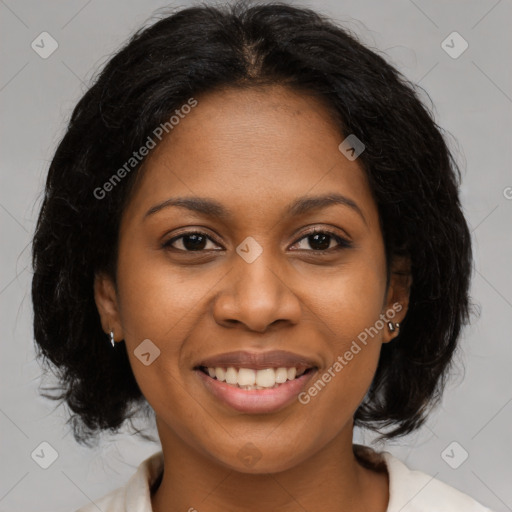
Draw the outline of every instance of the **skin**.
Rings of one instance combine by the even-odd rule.
[[[349,161],[337,148],[344,137],[323,104],[315,98],[276,85],[260,88],[223,90],[196,97],[198,104],[146,158],[144,172],[121,218],[116,289],[108,275],[96,275],[95,296],[104,331],[114,330],[116,341],[124,338],[135,378],[155,413],[165,461],[163,481],[151,500],[154,512],[196,510],[200,512],[306,510],[385,512],[389,498],[387,473],[365,469],[354,456],[352,444],[354,413],[367,392],[376,369],[382,344],[397,336],[384,327],[306,406],[295,400],[277,413],[241,414],[211,396],[192,369],[200,359],[235,350],[263,351],[281,348],[319,361],[318,379],[366,328],[372,325],[398,301],[403,308],[392,320],[400,323],[407,312],[410,283],[393,274],[386,294],[386,261],[377,208],[359,160]],[[144,217],[149,208],[177,195],[213,198],[231,211],[225,220],[173,206]],[[334,205],[289,217],[285,208],[300,196],[330,194],[336,192],[355,201],[365,218],[348,206]],[[326,238],[330,248],[323,257],[307,233],[313,228],[330,230],[353,243],[352,248],[340,248],[335,238]],[[150,366],[142,365],[133,352],[144,339],[149,339],[162,351]],[[181,238],[165,249],[164,242],[195,228],[208,234],[200,252],[191,250],[190,239]],[[250,235],[264,250],[256,260],[248,264],[235,250]],[[248,468],[238,453],[252,442],[261,458]],[[393,260],[391,269],[405,271],[410,262]]]

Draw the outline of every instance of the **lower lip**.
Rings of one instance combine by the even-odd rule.
[[[200,370],[195,370],[201,379],[208,391],[227,405],[236,410],[245,413],[270,413],[275,412],[289,405],[297,396],[317,370],[312,370],[298,378],[284,383],[275,388],[259,390],[246,390],[232,386],[223,382],[210,377]]]

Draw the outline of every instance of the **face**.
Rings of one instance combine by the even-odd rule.
[[[393,279],[386,291],[386,261],[377,208],[359,160],[350,161],[337,149],[343,137],[322,103],[311,97],[275,86],[248,90],[229,89],[197,97],[198,104],[146,158],[144,172],[123,214],[120,230],[117,290],[106,276],[98,276],[95,283],[96,300],[105,332],[114,329],[116,340],[124,339],[136,381],[156,414],[160,436],[191,447],[202,456],[239,471],[256,473],[285,470],[320,452],[341,435],[351,439],[353,415],[370,386],[378,362],[381,346],[397,335],[389,332],[383,315],[397,323],[405,316],[406,298]],[[253,383],[265,389],[242,389],[237,383]],[[247,456],[259,459],[257,464],[247,464]],[[178,198],[197,200],[175,204]]]

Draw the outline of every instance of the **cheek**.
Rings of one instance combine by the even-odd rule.
[[[320,317],[323,322],[329,329],[327,333],[331,339],[332,345],[339,353],[345,350],[347,345],[367,328],[375,324],[383,308],[386,282],[386,274],[384,248],[378,239],[367,240],[364,247],[359,247],[340,265],[329,270],[322,269],[302,274],[304,299],[311,310]]]
[[[341,423],[345,420],[347,412],[353,413],[363,398],[373,378],[379,359],[382,335],[386,326],[380,317],[384,300],[386,279],[385,258],[382,245],[376,241],[373,247],[361,251],[330,275],[325,281],[328,286],[312,288],[313,280],[309,284],[309,289],[317,290],[309,296],[309,307],[321,320],[320,324],[325,335],[325,345],[330,357],[326,368],[322,369],[312,383],[304,399],[315,407],[320,418],[320,409],[329,410],[330,419],[338,418]]]
[[[158,415],[164,415],[175,426],[191,421],[192,409],[190,405],[191,398],[184,385],[180,367],[182,348],[186,343],[187,337],[197,323],[197,312],[201,298],[216,281],[209,278],[203,279],[193,278],[190,269],[187,276],[170,267],[163,251],[159,253],[136,248],[134,243],[130,248],[120,247],[120,257],[118,263],[118,288],[120,298],[120,313],[126,347],[133,373],[143,395]],[[148,358],[143,355],[149,353]]]
[[[131,249],[124,253],[120,251],[119,266],[119,293],[122,298],[120,306],[121,319],[127,344],[132,346],[147,338],[154,340],[157,345],[172,348],[177,344],[172,340],[180,340],[185,336],[205,294],[218,280],[218,275],[209,275],[202,272],[199,267],[186,269],[171,266],[163,251],[152,251]]]
[[[215,281],[209,278],[203,279],[193,278],[190,270],[187,277],[171,268],[163,252],[150,254],[146,251],[132,247],[128,250],[121,251],[118,263],[118,288],[120,298],[120,314],[126,348],[135,378],[143,394],[154,409],[159,410],[158,404],[168,404],[170,399],[174,402],[179,401],[183,390],[180,368],[182,364],[182,348],[186,343],[189,334],[197,323],[197,316],[201,299],[209,288],[213,287]]]

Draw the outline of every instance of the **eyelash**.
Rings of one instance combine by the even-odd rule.
[[[322,229],[314,228],[314,229],[306,233],[293,244],[294,245],[303,240],[303,239],[316,234],[325,234],[335,239],[339,243],[339,247],[322,250],[314,250],[312,249],[306,251],[308,252],[313,252],[316,254],[327,254],[334,250],[336,251],[348,248],[352,248],[353,246],[352,242],[327,229]],[[180,252],[187,253],[201,253],[205,251],[204,249],[196,251],[189,251],[172,247],[172,244],[176,241],[187,236],[194,235],[202,235],[218,245],[220,245],[206,233],[196,230],[182,233],[178,236],[174,237],[163,244],[161,248],[170,249],[175,249]]]

